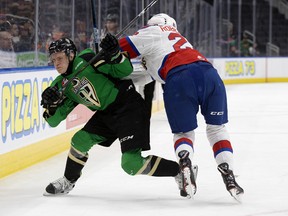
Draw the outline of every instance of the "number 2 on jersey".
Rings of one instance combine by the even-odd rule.
[[[168,37],[169,40],[176,40],[174,39],[178,40],[174,43],[173,47],[175,51],[182,49],[184,49],[187,47],[182,47],[181,49],[181,45],[182,46],[186,43],[188,42],[185,38],[178,33],[173,32],[169,34]]]

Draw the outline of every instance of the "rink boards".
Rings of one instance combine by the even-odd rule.
[[[69,148],[70,140],[73,135],[90,117],[93,113],[83,106],[79,106],[69,114],[68,118],[64,121],[56,128],[50,128],[42,117],[43,110],[40,104],[41,94],[46,87],[49,86],[53,79],[57,76],[57,72],[51,67],[43,67],[39,68],[11,69],[0,69],[1,77],[0,83],[1,85],[1,131],[0,154],[0,178],[15,172],[36,163],[44,160]],[[267,82],[288,82],[288,58],[218,58],[211,60],[226,84],[250,83]],[[160,84],[157,84],[153,102],[153,111],[162,110],[163,106],[162,92]],[[143,83],[138,83],[137,90],[141,89]],[[135,69],[138,70],[138,65],[134,64]]]
[[[216,58],[211,60],[214,66],[218,71],[225,84],[253,83],[272,82],[288,82],[288,73],[287,69],[288,65],[287,57],[278,58],[274,58]]]

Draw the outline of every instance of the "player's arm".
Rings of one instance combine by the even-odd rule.
[[[44,90],[42,94],[41,104],[45,110],[43,114],[43,116],[46,121],[51,127],[55,127],[59,125],[59,123],[65,119],[66,119],[67,115],[74,109],[77,104],[69,99],[67,97],[63,100],[61,95],[58,90],[57,86],[51,86]]]
[[[131,59],[135,58],[139,56],[144,56],[148,55],[152,52],[154,45],[154,43],[161,43],[159,35],[159,32],[155,31],[154,27],[146,27],[138,31],[133,35],[124,37],[119,40],[120,48],[123,52],[124,51],[128,52]]]
[[[98,70],[111,76],[115,78],[122,78],[127,76],[131,74],[133,70],[133,67],[130,61],[129,54],[126,52],[121,52],[120,50],[119,43],[116,37],[108,33],[105,38],[101,41],[100,46],[102,49],[104,53],[103,55],[106,63],[99,67]]]
[[[115,78],[122,78],[127,76],[132,73],[133,69],[129,56],[127,52],[121,52],[119,47],[118,40],[113,36],[108,34],[102,41],[100,45],[101,46],[103,50],[101,53],[104,53],[100,56],[100,60],[98,59],[93,62],[92,62],[90,66],[94,68],[94,70],[105,74]],[[95,53],[90,49],[87,49],[83,51],[78,55],[77,59],[83,59],[87,62],[88,62],[93,58],[95,57]],[[81,64],[81,60],[78,60],[79,64]]]
[[[98,70],[115,78],[121,78],[129,76],[132,72],[133,71],[133,67],[128,56],[129,55],[125,53],[121,53],[122,55],[122,61],[118,63],[109,64],[105,64],[99,67]]]
[[[132,42],[129,36],[122,38],[119,40],[119,42],[121,50],[128,52],[131,59],[135,58],[141,55],[134,43]]]

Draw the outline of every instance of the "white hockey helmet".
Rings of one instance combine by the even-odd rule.
[[[150,25],[166,25],[175,27],[177,30],[177,24],[175,20],[171,17],[168,15],[164,13],[161,13],[157,14],[153,16],[148,20],[147,24]]]

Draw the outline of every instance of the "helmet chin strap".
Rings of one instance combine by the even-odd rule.
[[[75,54],[72,52],[65,52],[65,53],[68,58],[69,62],[73,61],[75,57]]]
[[[75,53],[72,59],[71,56],[72,58],[71,53],[67,54],[66,54],[68,58],[69,62],[68,67],[66,72],[61,75],[65,77],[71,74],[72,73],[73,65],[73,61],[75,57]]]

